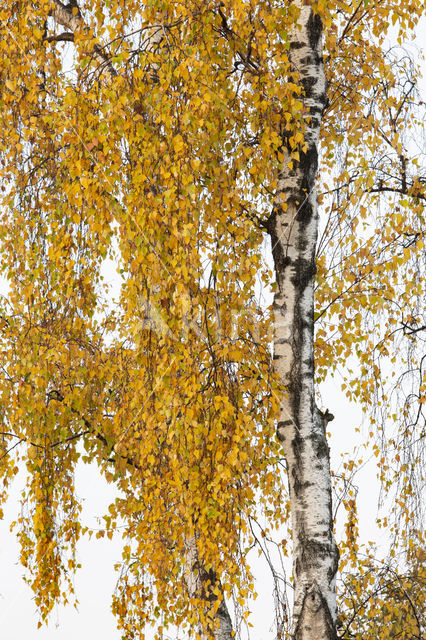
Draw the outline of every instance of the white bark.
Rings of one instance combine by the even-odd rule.
[[[311,6],[298,1],[300,10],[299,27],[292,31],[290,48],[291,64],[304,88],[305,130],[306,153],[300,152],[300,162],[294,161],[293,169],[284,168],[279,177],[278,198],[268,226],[272,242],[277,284],[274,303],[275,323],[274,355],[276,370],[285,389],[277,431],[278,438],[282,442],[287,463],[290,495],[294,552],[293,568],[295,588],[292,634],[295,640],[331,640],[335,638],[336,603],[335,596],[335,577],[337,569],[338,553],[333,537],[329,451],[326,439],[326,418],[315,405],[313,344],[315,255],[318,220],[318,211],[315,184],[318,160],[318,144],[322,113],[326,100],[326,84],[323,67],[321,39],[322,27],[320,17],[314,14]]]
[[[86,33],[89,30],[77,8],[73,9],[68,5],[63,4],[61,0],[51,0],[51,8],[49,14],[54,20],[58,24],[69,30],[74,36],[76,32]],[[109,57],[99,44],[94,44],[91,49],[90,54],[93,60],[98,66],[96,74],[99,80],[104,83],[109,81],[118,75]],[[164,29],[162,25],[153,25],[145,28],[145,37],[141,49],[145,52],[150,52],[155,51],[160,44],[164,36]],[[150,71],[155,72],[154,66]]]
[[[185,541],[185,568],[184,577],[189,596],[207,604],[204,612],[204,616],[208,613],[208,609],[217,606],[218,596],[213,593],[212,589],[219,588],[222,598],[217,610],[211,621],[211,628],[199,630],[201,640],[232,640],[232,622],[217,577],[213,571],[207,572],[200,563],[198,553],[196,541],[193,536]]]
[[[51,0],[51,9],[49,13],[56,23],[66,28],[73,34],[77,32],[83,32],[87,31],[87,27],[82,18],[79,11],[73,11],[71,7],[62,3],[60,0]],[[105,76],[110,79],[118,75],[108,56],[104,53],[99,45],[95,44],[91,52],[92,59],[98,64],[98,77],[105,81]]]

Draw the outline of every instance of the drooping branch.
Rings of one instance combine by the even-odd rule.
[[[202,640],[232,640],[233,636],[232,623],[228,610],[219,578],[213,570],[207,571],[200,560],[195,538],[189,538],[184,541],[185,552],[184,557],[184,579],[189,597],[198,600],[203,603],[203,624],[208,624],[207,628],[201,628],[200,631]],[[0,458],[0,461],[19,445],[26,443],[40,450],[52,450],[86,436],[91,435],[105,448],[105,454],[104,461],[113,464],[119,460],[131,470],[141,472],[143,468],[136,458],[129,455],[119,453],[116,446],[112,446],[99,428],[95,427],[91,421],[75,407],[70,407],[71,413],[79,418],[85,429],[56,441],[44,444],[27,439],[10,432],[0,432],[4,436],[18,439]],[[55,401],[61,403],[65,401],[64,395],[58,389],[53,389],[48,394],[48,401]]]
[[[17,435],[9,432],[0,432],[0,436],[19,439],[12,447],[10,447],[1,457],[0,455],[0,460],[7,456],[14,448],[21,444],[25,442],[38,449],[45,449],[46,446],[30,440],[27,438],[21,438]],[[91,432],[87,430],[72,435],[60,440],[58,440],[48,445],[49,449],[52,449],[62,445],[65,445],[90,433]]]

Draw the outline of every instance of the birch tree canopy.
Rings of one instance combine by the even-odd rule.
[[[117,492],[98,535],[111,537],[119,525],[125,539],[112,606],[122,638],[165,637],[171,627],[200,640],[232,640],[250,615],[250,601],[263,588],[254,581],[248,558],[261,539],[279,538],[280,552],[293,558],[293,581],[276,601],[277,639],[334,640],[338,637],[421,638],[422,527],[421,508],[425,390],[424,207],[426,196],[424,105],[418,92],[418,64],[407,45],[425,8],[419,0],[302,1],[170,0],[4,0],[0,9],[0,246],[4,293],[0,299],[0,395],[2,500],[21,467],[27,475],[14,529],[42,625],[56,604],[73,600],[77,542],[86,533],[73,483],[77,464],[93,464]],[[392,542],[390,555],[379,565],[373,545],[360,547],[354,474],[364,459],[346,459],[343,474],[330,468],[328,432],[333,413],[320,404],[320,384],[337,371],[342,374],[342,389],[368,416],[367,445],[373,448],[387,511],[380,522]],[[344,506],[345,536],[335,541],[335,507]]]

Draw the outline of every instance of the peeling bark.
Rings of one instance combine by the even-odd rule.
[[[319,16],[314,13],[311,6],[298,0],[300,12],[298,24],[291,35],[290,50],[291,64],[304,89],[305,128],[304,133],[307,150],[300,153],[300,162],[294,162],[293,168],[283,170],[279,176],[277,201],[268,223],[276,274],[277,288],[274,301],[275,327],[274,357],[276,370],[285,390],[276,435],[282,443],[288,470],[294,550],[293,568],[295,587],[292,636],[296,640],[334,640],[336,615],[335,582],[338,560],[338,552],[333,536],[329,450],[326,438],[327,417],[316,408],[314,382],[314,299],[315,259],[318,219],[317,195],[315,186],[318,164],[318,144],[322,114],[326,101],[326,85],[322,57],[322,24]]]
[[[184,577],[186,586],[190,597],[198,599],[202,602],[207,604],[207,610],[203,615],[209,614],[208,609],[212,610],[217,609],[212,616],[211,623],[211,628],[199,631],[201,640],[232,640],[233,636],[232,631],[232,622],[224,599],[222,590],[218,579],[214,571],[207,572],[200,563],[197,548],[196,541],[193,537],[185,541],[185,570]],[[220,596],[221,600],[217,608],[218,596],[213,591],[220,590]]]

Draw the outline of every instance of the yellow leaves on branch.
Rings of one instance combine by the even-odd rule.
[[[7,367],[0,384],[2,419],[12,436],[28,443],[29,514],[21,523],[22,561],[29,567],[43,617],[60,595],[57,585],[74,567],[73,550],[79,534],[78,509],[72,490],[72,473],[81,454],[119,487],[121,496],[105,520],[109,534],[120,517],[134,545],[123,553],[128,572],[113,605],[129,638],[147,621],[160,616],[159,602],[167,623],[188,621],[188,595],[182,585],[184,541],[195,535],[202,562],[219,573],[225,591],[235,585],[241,604],[248,595],[249,574],[238,550],[258,493],[275,523],[284,518],[279,474],[272,472],[278,454],[273,435],[278,399],[271,363],[271,313],[259,304],[259,285],[271,285],[272,275],[263,261],[264,224],[276,197],[278,168],[297,166],[307,149],[304,133],[303,89],[288,60],[289,40],[298,11],[294,3],[230,0],[225,3],[106,1],[80,2],[81,18],[70,43],[68,26],[53,24],[51,1],[37,1],[18,8],[9,0],[0,7],[0,141],[2,192],[0,230],[3,272],[10,290],[2,314],[1,351]],[[377,217],[371,234],[365,226],[380,178],[372,167],[375,150],[389,145],[394,169],[401,157],[402,141],[391,122],[384,131],[389,143],[380,139],[379,125],[402,105],[392,93],[397,79],[390,60],[383,60],[380,40],[395,15],[407,27],[421,11],[410,3],[331,3],[314,2],[325,23],[325,58],[330,95],[322,135],[324,176],[333,175],[343,145],[349,147],[335,183],[343,185],[343,199],[323,202],[336,231],[325,239],[337,247],[335,263],[318,257],[317,370],[320,378],[355,352],[366,367],[366,375],[347,390],[367,404],[379,372],[368,359],[376,347],[364,322],[366,307],[373,319],[386,315],[386,328],[380,349],[390,348],[396,319],[391,300],[410,306],[420,284],[410,272],[424,240],[420,236],[396,252],[399,237],[419,234],[422,207],[411,203],[424,187],[414,178],[408,201]],[[369,91],[378,96],[376,110],[369,110]],[[387,81],[391,93],[382,97],[379,83]],[[397,284],[401,271],[409,274],[405,285]]]
[[[234,3],[228,7],[230,22],[240,24],[238,38],[223,30],[221,17],[209,6],[164,4],[163,8],[141,3],[92,3],[90,12],[82,6],[85,25],[74,32],[74,73],[65,76],[59,25],[44,27],[50,4],[41,2],[17,16],[8,4],[2,29],[15,33],[3,72],[1,153],[5,159],[1,174],[8,184],[1,221],[5,270],[10,289],[3,354],[17,385],[2,381],[7,425],[29,444],[27,461],[32,483],[29,490],[30,513],[22,522],[21,545],[43,618],[61,592],[49,588],[75,566],[67,562],[64,539],[79,521],[69,480],[81,451],[87,461],[97,461],[109,480],[115,480],[123,495],[108,523],[109,530],[121,516],[136,546],[140,567],[147,567],[156,584],[159,601],[168,602],[171,618],[182,619],[186,594],[181,589],[183,541],[196,533],[203,562],[220,573],[223,585],[240,584],[240,599],[244,591],[244,569],[236,551],[260,482],[267,499],[279,502],[280,479],[262,475],[277,456],[272,439],[276,400],[271,399],[270,316],[256,303],[256,278],[271,279],[262,259],[262,229],[252,223],[269,212],[272,197],[264,188],[274,180],[281,140],[279,111],[284,110],[287,130],[301,106],[281,72],[289,66],[285,49],[273,33],[286,14],[254,13],[249,23],[250,5]],[[119,75],[99,84],[95,46],[103,46]],[[163,25],[164,41],[153,50],[144,46],[151,24]],[[111,296],[105,282],[114,278],[118,285]],[[295,149],[304,137],[296,130],[292,138]],[[264,18],[268,20],[269,36],[258,27]],[[69,492],[57,493],[68,482]]]

